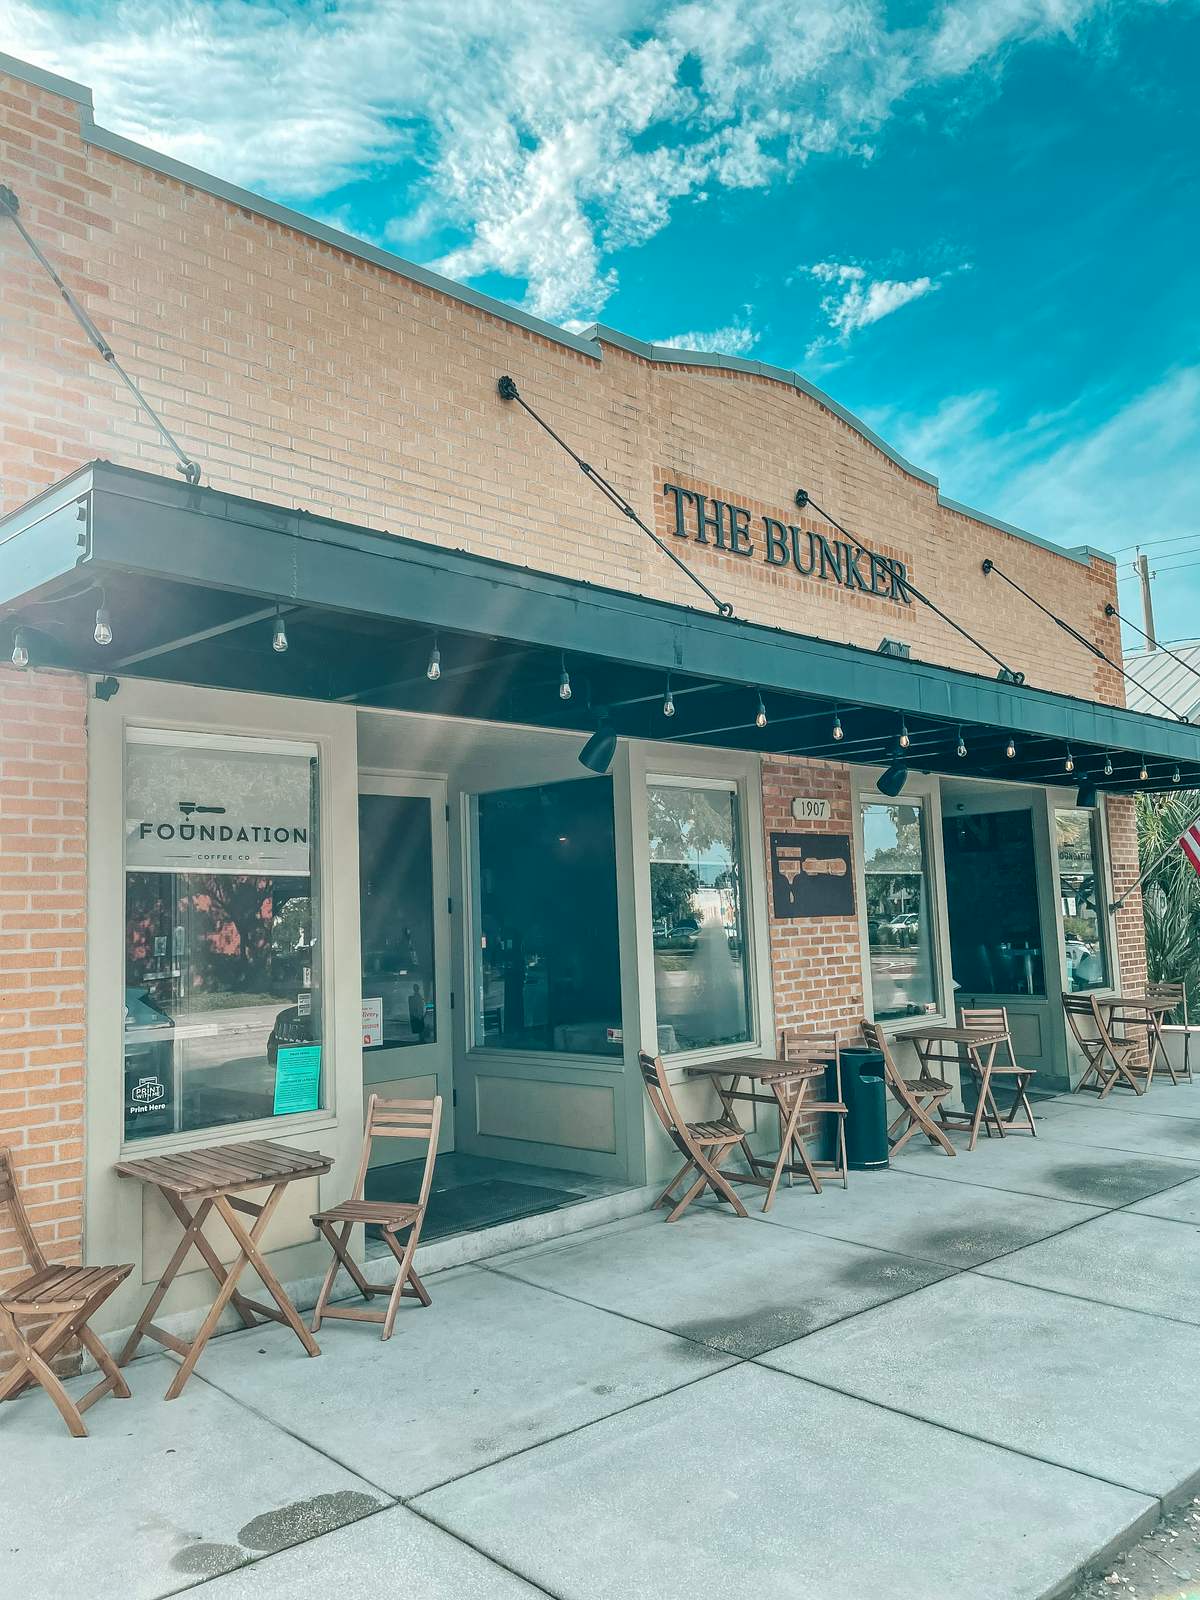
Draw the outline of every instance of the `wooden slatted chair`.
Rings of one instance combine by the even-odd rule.
[[[16,1365],[0,1379],[0,1401],[17,1397],[26,1387],[40,1383],[62,1416],[71,1434],[78,1439],[88,1435],[81,1415],[108,1392],[120,1399],[130,1398],[130,1391],[112,1356],[88,1325],[92,1316],[133,1270],[132,1266],[74,1267],[48,1263],[37,1241],[19,1193],[11,1151],[0,1146],[0,1218],[7,1212],[31,1273],[0,1296],[0,1339],[13,1353]],[[74,1402],[53,1370],[53,1362],[69,1341],[77,1338],[96,1362],[104,1379]]]
[[[1005,1128],[1016,1129],[1015,1119],[1018,1111],[1022,1112],[1032,1136],[1037,1137],[1032,1108],[1026,1091],[1037,1070],[1016,1064],[1006,1006],[989,1007],[960,1008],[959,1016],[961,1027],[1003,1031],[1006,1037],[1004,1043],[995,1047],[988,1073],[987,1098],[983,1113],[984,1125],[990,1135],[993,1121],[1002,1136]],[[994,1086],[998,1078],[1013,1089],[1012,1102],[1002,1128],[1000,1113],[995,1101]],[[970,1056],[963,1063],[974,1077],[981,1078]],[[999,1059],[1002,1050],[1007,1054],[1007,1061]],[[984,1093],[984,1085],[980,1079],[979,1092]]]
[[[833,1063],[836,1092],[832,1100],[819,1096],[815,1099],[803,1098],[801,1116],[793,1128],[791,1145],[816,1193],[821,1191],[821,1176],[848,1185],[845,1133],[846,1106],[842,1096],[840,1045],[836,1034],[809,1032],[798,1029],[783,1029],[780,1038],[780,1056],[785,1061],[808,1064]],[[810,1156],[803,1134],[805,1118],[817,1114],[829,1115],[836,1119],[833,1157],[827,1160]],[[789,1125],[802,1080],[781,1077],[771,1085],[780,1106],[782,1137]]]
[[[390,1339],[402,1297],[415,1297],[426,1307],[432,1301],[412,1265],[427,1207],[435,1165],[443,1101],[440,1096],[427,1100],[386,1099],[372,1093],[368,1101],[363,1149],[351,1197],[342,1203],[313,1215],[312,1220],[333,1249],[334,1259],[327,1272],[313,1313],[312,1332],[319,1331],[323,1317],[383,1323],[382,1340]],[[418,1198],[415,1202],[369,1201],[363,1196],[373,1139],[399,1138],[427,1140],[425,1164]],[[371,1284],[349,1251],[350,1235],[357,1224],[375,1224],[398,1263],[394,1286]],[[389,1297],[386,1310],[328,1304],[339,1266],[343,1266],[368,1303],[376,1295]],[[408,1234],[402,1247],[400,1236]]]
[[[745,1136],[742,1128],[726,1118],[688,1123],[679,1114],[661,1059],[639,1051],[639,1062],[650,1103],[668,1136],[686,1160],[655,1202],[653,1210],[669,1201],[675,1202],[666,1220],[674,1223],[707,1186],[729,1203],[738,1216],[746,1217],[748,1213],[726,1178],[718,1169]],[[673,1192],[679,1183],[694,1172],[696,1179],[677,1202]]]
[[[1064,993],[1062,997],[1065,1016],[1086,1063],[1085,1071],[1075,1086],[1075,1092],[1094,1087],[1098,1089],[1100,1099],[1105,1098],[1118,1081],[1123,1081],[1139,1095],[1143,1092],[1134,1062],[1136,1047],[1135,1042],[1114,1037],[1103,1015],[1096,994],[1088,993]],[[1089,1081],[1093,1076],[1097,1080],[1094,1086]]]
[[[1177,1073],[1168,1051],[1165,1056],[1166,1064],[1173,1082],[1178,1083],[1181,1078],[1189,1083],[1194,1081],[1190,1061],[1190,1032],[1187,991],[1185,983],[1179,981],[1147,982],[1146,992],[1151,998],[1173,1002],[1170,1015],[1176,1020],[1159,1022],[1159,1031],[1163,1039],[1164,1051],[1173,1039],[1180,1039],[1182,1046],[1182,1060]]]
[[[883,1057],[885,1082],[889,1091],[901,1109],[899,1114],[887,1130],[892,1155],[898,1153],[917,1132],[923,1133],[933,1145],[941,1147],[949,1156],[956,1156],[957,1152],[941,1126],[933,1120],[932,1113],[939,1111],[942,1102],[952,1091],[953,1085],[924,1073],[915,1079],[905,1079],[895,1061],[887,1035],[878,1025],[864,1019],[861,1025],[863,1036],[868,1048],[877,1052]]]

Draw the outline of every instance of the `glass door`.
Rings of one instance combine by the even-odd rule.
[[[364,774],[360,780],[359,821],[360,924],[362,977],[363,1098],[373,1091],[392,1098],[427,1098],[439,1092],[443,1099],[441,1150],[454,1148],[452,1057],[450,1044],[446,797],[445,782]],[[373,1153],[372,1166],[404,1159],[386,1140]]]
[[[1017,1059],[1049,1077],[1057,1046],[1059,1007],[1053,902],[1050,893],[1050,852],[1047,813],[1043,797],[957,787],[943,790],[943,844],[954,1007],[1006,1006]]]

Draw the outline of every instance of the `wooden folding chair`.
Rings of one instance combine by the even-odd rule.
[[[1032,1109],[1027,1092],[1029,1083],[1037,1070],[1016,1064],[1006,1006],[992,1007],[960,1008],[959,1016],[962,1027],[1001,1031],[1006,1035],[1004,1044],[990,1051],[990,1058],[986,1068],[986,1082],[969,1055],[966,1059],[967,1068],[979,1081],[979,1093],[984,1099],[984,1125],[990,1135],[992,1121],[1002,1137],[1005,1127],[1013,1129],[1018,1111],[1023,1113],[1032,1136],[1037,1136]],[[994,1084],[998,1078],[1012,1086],[1013,1098],[1003,1125],[995,1099]],[[1007,1062],[997,1059],[1001,1048],[1007,1052]]]
[[[917,1078],[906,1080],[895,1062],[887,1036],[879,1026],[864,1019],[861,1025],[867,1048],[878,1052],[883,1057],[885,1082],[889,1091],[902,1110],[887,1130],[892,1155],[898,1153],[915,1133],[922,1132],[934,1146],[940,1146],[950,1157],[958,1154],[942,1129],[930,1114],[940,1110],[942,1102],[952,1091],[953,1085],[923,1073]]]
[[[771,1084],[780,1106],[781,1138],[786,1140],[790,1126],[790,1143],[815,1191],[821,1191],[821,1176],[848,1185],[845,1133],[846,1106],[843,1099],[839,1040],[834,1033],[812,1033],[797,1029],[785,1029],[781,1031],[780,1054],[784,1061],[811,1064],[833,1063],[836,1095],[832,1100],[820,1097],[813,1099],[802,1097],[799,1117],[794,1115],[794,1103],[801,1094],[802,1080],[782,1077]],[[824,1114],[836,1118],[833,1156],[829,1159],[811,1157],[802,1134],[809,1114]],[[789,1184],[793,1173],[789,1163]]]
[[[1169,1015],[1177,1020],[1169,1022],[1159,1020],[1158,1027],[1164,1050],[1164,1060],[1173,1082],[1178,1083],[1181,1078],[1189,1083],[1194,1080],[1190,1063],[1190,1032],[1186,983],[1178,981],[1147,982],[1146,991],[1147,997],[1172,1003]],[[1173,1037],[1182,1041],[1182,1061],[1177,1074],[1166,1046]]]
[[[75,1438],[88,1436],[81,1415],[106,1393],[123,1400],[131,1394],[112,1356],[87,1324],[93,1315],[133,1270],[132,1265],[101,1267],[72,1267],[48,1263],[38,1244],[18,1190],[11,1150],[0,1147],[0,1217],[7,1211],[31,1274],[0,1295],[0,1338],[15,1356],[15,1366],[0,1379],[0,1401],[17,1397],[27,1386],[41,1384]],[[77,1401],[73,1401],[53,1370],[53,1362],[69,1341],[76,1338],[94,1359],[104,1378]],[[38,1333],[23,1324],[43,1325]]]
[[[434,1171],[443,1100],[439,1096],[429,1100],[386,1099],[372,1093],[368,1101],[363,1149],[351,1197],[343,1203],[313,1215],[312,1220],[333,1249],[334,1259],[327,1272],[314,1311],[312,1331],[317,1333],[324,1317],[383,1323],[382,1340],[390,1339],[402,1296],[412,1296],[428,1307],[432,1300],[412,1266],[427,1206]],[[362,1197],[374,1138],[404,1138],[427,1140],[425,1164],[418,1198],[415,1202],[369,1201]],[[376,1224],[398,1264],[394,1286],[371,1284],[349,1252],[349,1240],[355,1224]],[[328,1304],[339,1266],[343,1266],[367,1302],[377,1295],[388,1295],[387,1310]],[[403,1248],[398,1238],[407,1233]]]
[[[1093,992],[1081,993],[1064,993],[1062,997],[1065,1016],[1086,1063],[1085,1071],[1075,1086],[1075,1093],[1092,1085],[1088,1082],[1094,1075],[1100,1099],[1104,1099],[1118,1081],[1123,1081],[1140,1096],[1144,1088],[1138,1081],[1134,1064],[1136,1046],[1133,1041],[1115,1039],[1103,1015],[1097,996]]]
[[[655,1202],[653,1210],[670,1200],[675,1202],[666,1220],[673,1223],[707,1186],[730,1203],[737,1215],[745,1217],[749,1214],[719,1168],[745,1136],[744,1130],[729,1118],[687,1123],[679,1114],[661,1059],[639,1051],[639,1062],[650,1102],[668,1136],[686,1160]],[[678,1184],[694,1171],[698,1176],[678,1201],[673,1193]]]

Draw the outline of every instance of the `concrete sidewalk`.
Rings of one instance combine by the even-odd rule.
[[[784,1190],[769,1218],[697,1205],[675,1226],[645,1215],[435,1275],[432,1308],[405,1307],[390,1345],[370,1325],[327,1325],[316,1362],[279,1326],[230,1334],[211,1344],[181,1400],[163,1403],[173,1358],[151,1355],[128,1368],[134,1399],[102,1402],[87,1415],[92,1438],[73,1442],[43,1395],[0,1407],[0,1592],[32,1600],[147,1600],[201,1586],[205,1600],[326,1600],[330,1593],[435,1600],[690,1600],[735,1589],[770,1599],[1029,1600],[1065,1591],[1082,1568],[1136,1537],[1200,1472],[1200,1091],[1166,1082],[1146,1095],[1041,1101],[1037,1137],[984,1141],[973,1155],[912,1148],[890,1173],[852,1175],[850,1190]]]

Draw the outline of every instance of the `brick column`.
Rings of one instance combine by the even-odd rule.
[[[20,1185],[38,1241],[50,1260],[71,1263],[82,1259],[83,1129],[86,750],[86,683],[73,675],[0,667],[0,1143],[13,1148]],[[11,1283],[25,1271],[15,1237],[0,1221],[0,1285]]]
[[[1114,899],[1119,899],[1137,879],[1140,873],[1136,820],[1136,800],[1132,795],[1109,795],[1105,799]],[[1126,991],[1134,992],[1142,989],[1147,981],[1147,967],[1142,893],[1138,888],[1115,914],[1117,946],[1114,979]]]

